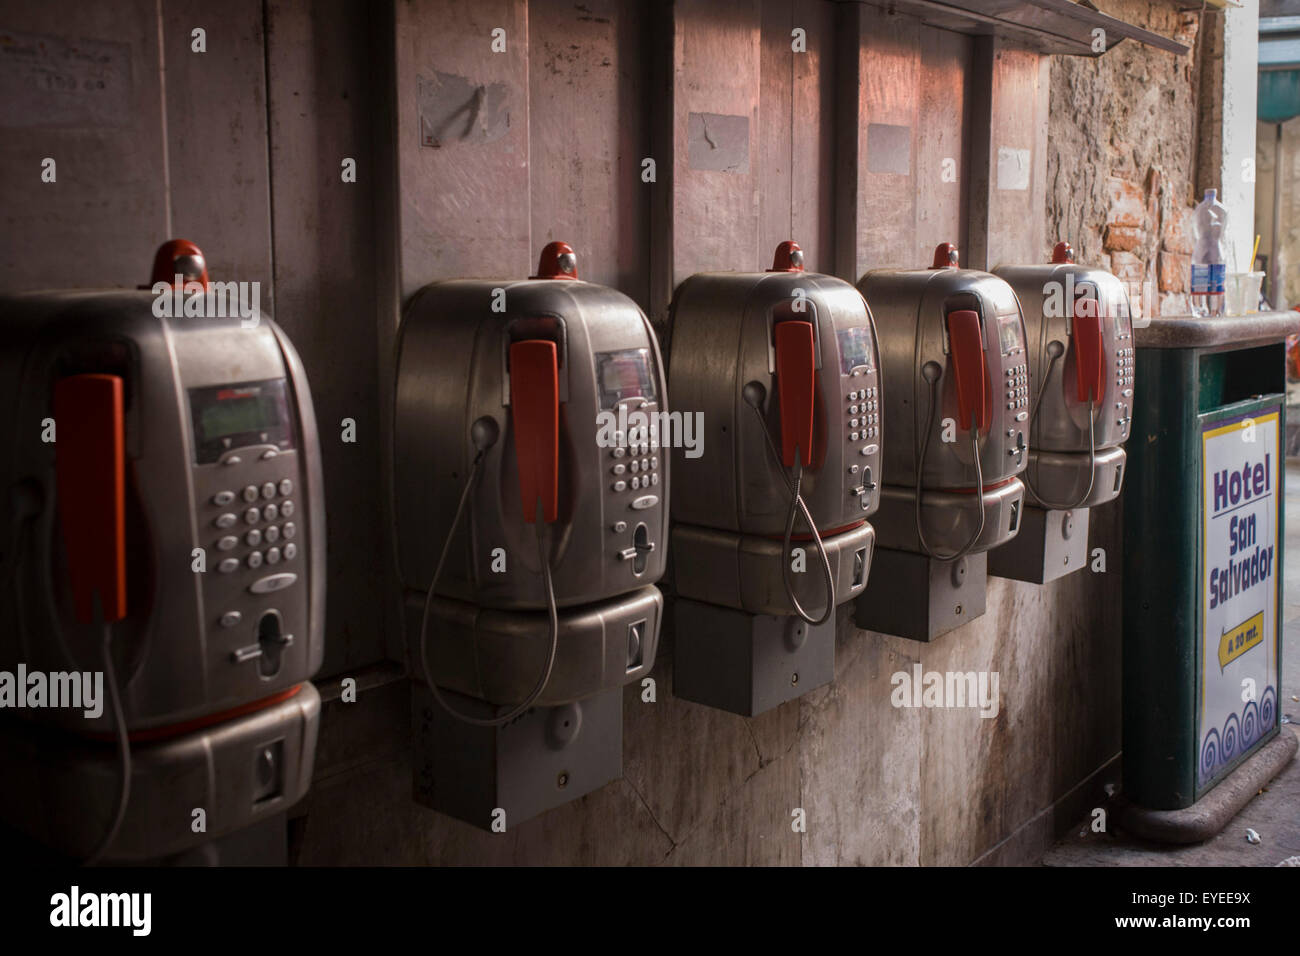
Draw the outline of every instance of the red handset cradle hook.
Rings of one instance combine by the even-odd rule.
[[[799,459],[804,466],[813,466],[813,434],[815,379],[815,342],[813,325],[808,321],[788,320],[776,324],[774,329],[776,360],[776,372],[779,397],[783,464],[788,467],[794,466],[796,448],[800,451]]]
[[[512,343],[509,349],[511,411],[514,429],[514,442],[519,474],[522,511],[525,522],[535,524],[538,500],[542,505],[543,522],[554,523],[558,516],[558,465],[559,387],[556,343],[546,339],[529,339]]]
[[[68,564],[69,578],[77,619],[83,623],[94,623],[94,597],[98,594],[104,623],[126,618],[125,460],[123,384],[120,376],[104,374],[82,374],[59,379],[54,387],[56,481],[61,528]]]
[[[978,313],[972,310],[954,310],[947,315],[950,350],[955,377],[960,422],[959,426],[963,431],[975,425],[982,432],[988,429],[991,419],[991,410],[986,383],[987,371],[985,365],[983,337]]]

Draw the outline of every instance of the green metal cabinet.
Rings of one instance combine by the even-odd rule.
[[[1136,330],[1137,357],[1132,436],[1127,444],[1130,471],[1124,489],[1123,670],[1123,790],[1128,801],[1150,810],[1178,810],[1191,806],[1279,733],[1285,473],[1285,335],[1300,330],[1296,313],[1267,313],[1237,318],[1154,320],[1149,328]]]

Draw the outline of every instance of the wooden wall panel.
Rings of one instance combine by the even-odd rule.
[[[41,4],[4,0],[0,5],[0,82],[12,93],[0,131],[0,221],[6,254],[0,256],[0,288],[7,292],[56,288],[133,287],[147,281],[155,249],[170,233],[168,175],[164,144],[159,25],[154,0],[133,0],[113,5],[57,0]],[[78,43],[103,61],[92,67],[71,51]],[[41,181],[44,159],[55,160],[56,182]]]

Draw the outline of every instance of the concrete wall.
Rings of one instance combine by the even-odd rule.
[[[810,266],[851,278],[876,265],[926,265],[937,241],[956,241],[974,264],[1044,259],[1060,225],[1085,205],[1086,232],[1101,236],[1107,183],[1056,143],[1058,76],[1088,101],[1080,80],[1122,56],[1158,69],[1164,55],[1121,49],[1099,62],[1051,62],[992,41],[943,32],[874,6],[814,0],[681,0],[673,5],[602,0],[449,0],[443,3],[277,0],[228,4],[218,20],[190,4],[137,3],[112,12],[64,0],[37,7],[0,1],[0,31],[114,43],[120,99],[18,118],[20,134],[0,137],[0,206],[7,225],[0,288],[143,282],[154,246],[173,233],[203,245],[216,277],[266,281],[279,319],[303,352],[322,425],[330,524],[328,650],[320,684],[327,700],[314,788],[294,819],[294,854],[302,863],[959,863],[1032,861],[1059,828],[1095,805],[1119,747],[1119,560],[1112,507],[1094,514],[1093,546],[1107,549],[1107,573],[1080,573],[1043,588],[992,579],[985,616],[927,646],[857,630],[840,610],[835,683],[751,721],[672,698],[670,626],[656,666],[657,703],[626,691],[624,778],[581,800],[492,836],[412,803],[405,656],[389,530],[385,452],[395,331],[404,299],[426,282],[451,276],[527,276],[543,243],[561,237],[575,245],[583,277],[626,290],[662,327],[675,283],[701,269],[766,269],[776,242],[793,236],[808,250]],[[895,709],[891,675],[919,664],[926,670],[999,672],[1002,709],[992,720],[968,710]],[[1176,128],[1140,139],[1141,117],[1116,96],[1111,123],[1132,130],[1133,147],[1177,158],[1191,147]],[[722,159],[690,150],[702,117],[731,117],[709,134]],[[58,186],[39,185],[40,158],[60,156]],[[194,25],[208,29],[208,53],[192,54],[185,42]],[[338,677],[358,677],[358,702],[338,700]],[[357,443],[339,441],[341,419],[357,421]],[[343,159],[357,160],[358,182],[340,181]],[[790,51],[793,28],[806,30],[807,53]],[[490,52],[492,29],[506,30],[505,52]],[[807,811],[807,833],[791,831],[794,809]],[[656,182],[641,181],[644,158],[656,159]],[[1082,175],[1078,199],[1061,183]],[[83,250],[69,276],[67,248]]]

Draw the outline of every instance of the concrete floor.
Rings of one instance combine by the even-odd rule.
[[[1289,859],[1289,865],[1300,865],[1300,758],[1295,759],[1214,838],[1202,844],[1174,848],[1140,841],[1118,832],[1093,833],[1087,819],[1046,854],[1041,863],[1050,866],[1275,866]],[[1300,733],[1300,637],[1300,459],[1291,458],[1286,465],[1284,593],[1281,709],[1284,733]],[[1252,845],[1246,838],[1247,827],[1258,832],[1262,842]]]

